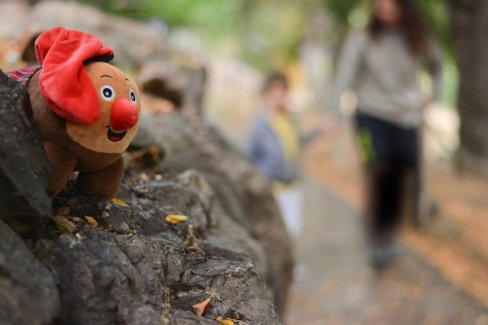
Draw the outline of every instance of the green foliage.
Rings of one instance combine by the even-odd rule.
[[[420,8],[421,8],[425,15],[429,24],[430,24],[438,36],[446,46],[448,49],[452,45],[450,44],[449,29],[449,12],[450,8],[449,1],[443,0],[430,0],[428,1],[417,1]]]
[[[361,27],[367,22],[372,6],[372,0],[210,0],[78,0],[96,6],[106,11],[138,19],[156,19],[164,21],[171,28],[182,26],[191,30],[197,35],[213,46],[224,44],[232,48],[232,53],[244,57],[248,62],[261,69],[278,68],[296,57],[298,48],[304,37],[306,27],[315,10],[326,9],[337,22],[334,33],[338,38],[348,26]],[[448,44],[448,6],[445,0],[418,0],[419,4],[445,44]]]
[[[322,0],[324,6],[334,15],[336,19],[344,24],[348,22],[348,18],[351,11],[359,6],[364,1],[360,0]]]
[[[139,19],[158,19],[164,21],[171,26],[179,26],[202,27],[218,30],[226,30],[233,27],[235,22],[233,18],[239,13],[245,0],[107,0],[103,1],[93,0],[78,0],[81,2],[96,6],[106,11]]]
[[[290,1],[287,3],[283,2],[279,6],[277,1],[263,1],[259,3],[256,2],[254,7],[247,17],[247,21],[242,30],[243,46],[244,57],[260,69],[281,68],[289,61],[294,58],[302,38],[304,28],[305,18],[300,3]]]
[[[449,29],[449,12],[451,5],[454,0],[416,0],[417,4],[423,12],[429,24],[447,47],[450,48]],[[363,16],[369,16],[370,12],[373,7],[373,0],[321,0],[325,6],[333,15],[337,19],[338,23],[346,26],[355,25],[354,16],[359,12],[363,12]]]
[[[306,19],[304,3],[311,2],[307,0],[302,2],[290,0],[110,0],[102,2],[95,0],[80,0],[78,1],[97,6],[105,11],[138,19],[156,19],[161,20],[168,24],[170,28],[179,27],[184,27],[189,29],[208,43],[214,45],[221,43],[232,44],[234,54],[241,55],[257,68],[266,69],[279,65],[295,57],[297,49],[303,34],[303,26]]]

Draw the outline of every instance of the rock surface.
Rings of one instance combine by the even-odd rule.
[[[240,226],[227,217],[202,175],[190,170],[177,176],[157,180],[155,174],[140,179],[140,171],[132,171],[126,178],[119,197],[127,204],[78,196],[72,192],[64,192],[55,202],[54,212],[77,227],[74,233],[56,231],[51,225],[46,226],[35,245],[35,254],[53,271],[57,278],[62,305],[60,321],[65,324],[165,324],[180,324],[180,317],[184,317],[187,324],[199,324],[204,320],[210,324],[215,323],[211,320],[218,316],[246,321],[251,324],[279,324],[270,292],[265,285],[266,259],[261,245],[250,237]],[[193,305],[208,298],[212,298],[212,309],[202,317],[189,316]],[[167,215],[183,215],[188,218],[185,222],[176,224],[166,221]],[[96,222],[87,222],[91,216]]]
[[[1,323],[6,325],[29,324],[35,325],[48,324],[54,320],[58,313],[60,305],[55,279],[48,269],[37,260],[29,250],[21,238],[4,223],[0,220],[0,315]]]
[[[19,41],[25,36],[45,31],[51,28],[59,26],[79,30],[97,35],[105,44],[117,50],[115,60],[122,68],[136,68],[149,61],[166,58],[170,55],[165,37],[160,31],[149,24],[143,24],[127,19],[108,15],[92,7],[72,1],[41,1],[32,7],[27,5],[25,1],[13,0],[0,1],[0,18],[2,22],[0,26],[0,41]]]
[[[291,278],[292,265],[291,245],[267,181],[213,129],[201,120],[206,70],[194,61],[179,58],[157,69],[158,62],[170,62],[164,37],[150,27],[107,15],[73,2],[43,1],[31,8],[14,1],[0,2],[0,15],[22,30],[14,38],[19,39],[24,31],[31,33],[59,25],[94,33],[117,50],[117,63],[123,67],[143,68],[140,78],[146,91],[170,101],[175,109],[160,108],[154,100],[147,111],[174,113],[143,116],[139,133],[126,157],[128,168],[117,202],[79,196],[71,186],[51,204],[44,190],[49,167],[37,133],[29,117],[29,103],[21,86],[0,76],[0,105],[5,136],[0,142],[0,176],[9,178],[1,183],[1,219],[9,224],[0,226],[0,254],[0,303],[0,319],[8,324],[218,324],[214,319],[219,317],[237,320],[235,324],[280,324]],[[200,317],[193,310],[193,306],[210,298],[211,302]],[[25,270],[37,274],[30,280],[28,274],[19,272],[22,278],[14,278],[11,274],[23,265]],[[22,252],[15,263],[5,257],[14,247]],[[169,215],[186,216],[182,223],[173,223],[165,219]],[[0,37],[13,35],[10,28],[5,35],[0,28]],[[4,282],[16,289],[4,290]],[[22,234],[23,240],[12,229]]]
[[[266,181],[211,128],[195,115],[186,116],[181,113],[144,116],[140,133],[133,146],[135,150],[143,151],[149,147],[161,151],[152,155],[152,165],[134,164],[126,173],[118,200],[111,201],[79,196],[71,186],[54,201],[51,219],[40,219],[43,225],[24,235],[27,245],[7,226],[0,224],[0,303],[0,314],[3,323],[15,324],[219,324],[214,320],[219,317],[237,320],[234,324],[279,324],[291,276],[292,260],[289,240]],[[16,165],[9,165],[2,171],[6,176],[16,175],[17,167],[34,159],[44,168],[25,174],[28,184],[24,189],[43,189],[47,170],[41,144],[26,114],[25,119],[5,117],[13,129],[23,136],[31,135],[25,148],[17,148],[20,159]],[[12,218],[22,225],[36,225],[36,217],[51,212],[48,205],[41,212],[26,210],[26,218]],[[11,192],[6,197],[7,202],[16,198],[26,202],[25,207],[36,202],[29,193]],[[209,298],[212,302],[200,317],[193,311],[193,306]],[[7,94],[16,94],[19,85],[3,79]],[[24,93],[18,92],[20,107],[29,106]],[[7,95],[0,98],[0,107],[10,107]],[[0,152],[8,152],[10,142],[1,142]],[[167,219],[169,215],[184,216],[180,223]],[[12,185],[23,185],[15,180]],[[24,207],[15,203],[14,208]]]
[[[191,169],[197,170],[204,174],[209,183],[214,190],[217,198],[228,215],[256,239],[264,248],[269,269],[266,275],[267,284],[273,289],[275,303],[281,315],[284,310],[288,289],[291,281],[293,264],[291,243],[277,207],[271,193],[269,184],[264,177],[260,174],[232,147],[213,129],[196,116],[173,113],[159,116],[147,115],[142,117],[140,127],[143,133],[151,133],[161,148],[168,153],[166,159],[161,162],[160,169],[167,173],[172,174]]]
[[[149,62],[143,64],[138,78],[138,82],[141,87],[143,92],[154,96],[163,98],[174,104],[177,108],[192,112],[201,117],[203,114],[202,109],[202,105],[207,76],[207,72],[205,68],[195,63],[190,67],[173,64],[167,61],[158,60]]]
[[[45,187],[50,167],[40,139],[39,133],[33,122],[31,108],[26,91],[21,84],[9,78],[0,70],[0,218],[21,232],[27,231],[30,226],[35,226],[45,219],[51,210],[51,201],[45,191]]]
[[[0,226],[0,324],[48,324],[56,317],[60,304],[55,279],[51,273],[35,258],[19,236],[11,228],[24,235],[48,220],[47,217],[51,210],[51,201],[45,192],[45,187],[49,165],[41,143],[39,134],[31,118],[30,103],[25,90],[18,82],[9,79],[0,69]]]

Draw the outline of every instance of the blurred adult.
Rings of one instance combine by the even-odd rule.
[[[338,111],[341,96],[346,89],[352,89],[356,94],[358,101],[354,122],[359,152],[364,166],[367,187],[366,212],[367,236],[371,245],[371,261],[374,267],[380,268],[387,265],[399,254],[394,241],[404,210],[404,204],[407,193],[413,194],[410,198],[414,205],[411,210],[414,215],[413,220],[420,220],[421,170],[421,138],[420,133],[423,117],[423,108],[432,100],[438,99],[441,93],[442,53],[414,0],[375,0],[373,15],[366,29],[351,31],[347,37],[339,56],[331,99],[333,108]],[[423,68],[430,74],[432,81],[432,96],[424,96],[419,85],[419,73]],[[406,186],[410,174],[413,186],[406,192]]]

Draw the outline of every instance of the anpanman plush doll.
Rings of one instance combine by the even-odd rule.
[[[113,49],[104,46],[100,40],[92,35],[77,31],[57,27],[41,34],[35,42],[36,55],[39,66],[28,68],[11,73],[10,77],[17,79],[27,87],[31,100],[34,119],[43,139],[45,148],[52,165],[52,169],[48,182],[47,191],[52,198],[63,189],[72,173],[78,170],[77,186],[80,193],[85,195],[109,198],[114,197],[118,191],[123,174],[122,154],[136,134],[140,109],[139,90],[135,82],[122,71],[108,63],[114,56]]]

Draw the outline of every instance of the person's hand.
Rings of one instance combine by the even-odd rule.
[[[424,111],[429,108],[432,104],[433,102],[433,98],[429,96],[430,97],[425,98],[422,103],[421,110]]]
[[[334,136],[338,134],[343,130],[343,126],[341,122],[333,118],[327,117],[325,118],[324,118],[320,126],[320,129],[322,133],[330,136]]]

